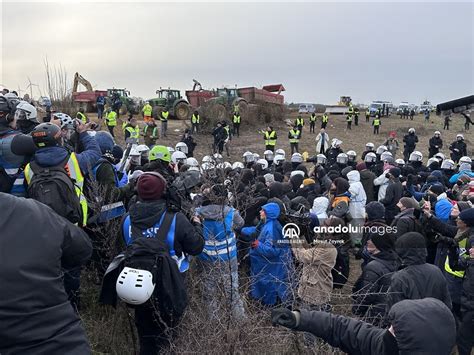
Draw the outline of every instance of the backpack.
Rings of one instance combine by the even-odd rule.
[[[27,193],[29,197],[43,203],[51,208],[59,215],[66,218],[72,223],[79,223],[82,219],[82,209],[78,195],[77,195],[74,183],[65,170],[65,166],[69,158],[69,154],[59,165],[51,167],[41,167],[34,161],[30,163],[30,168],[34,174],[28,185]]]
[[[181,317],[188,303],[186,289],[183,276],[181,274],[176,261],[171,254],[168,238],[169,232],[176,215],[168,212],[164,212],[158,224],[145,231],[142,231],[132,225],[131,227],[132,241],[128,246],[125,252],[124,267],[146,270],[152,273],[155,286],[153,297],[158,302],[158,307],[161,313],[168,315],[175,319]]]

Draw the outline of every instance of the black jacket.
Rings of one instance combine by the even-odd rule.
[[[366,315],[369,322],[380,320],[385,315],[387,292],[390,285],[392,274],[398,269],[399,263],[397,254],[393,251],[383,251],[376,255],[372,256],[372,260],[365,267],[361,275],[354,285],[353,292],[353,298],[354,302],[353,309],[353,314]]]
[[[451,309],[451,299],[449,294],[446,280],[441,270],[437,267],[431,264],[426,263],[427,252],[426,248],[416,248],[406,244],[410,243],[408,238],[400,238],[396,243],[396,247],[397,253],[401,259],[401,270],[397,271],[392,277],[387,299],[387,311],[395,304],[405,299],[420,299],[428,297],[432,297],[440,300],[446,304]]]
[[[58,215],[48,207],[32,199],[17,198],[7,194],[0,193],[0,206],[8,207],[0,214],[0,227],[2,231],[0,241],[0,278],[2,286],[0,301],[0,354],[89,354],[90,350],[86,335],[79,318],[75,313],[69,301],[63,285],[63,267],[68,269],[78,267],[86,263],[92,254],[91,242],[85,232]]]
[[[297,330],[309,332],[347,353],[357,355],[375,354],[380,355],[396,354],[409,355],[425,355],[429,354],[444,355],[449,355],[455,343],[456,332],[454,319],[449,309],[442,303],[436,299],[429,298],[420,300],[405,300],[396,305],[390,310],[389,318],[396,334],[396,338],[388,331],[358,320],[325,312],[300,310],[300,321]]]
[[[363,169],[365,170],[360,171],[360,181],[363,186],[367,198],[366,202],[368,203],[376,200],[375,197],[374,187],[374,183],[373,183],[376,177],[376,175],[371,171],[367,169]]]
[[[202,230],[201,226],[193,226],[189,221],[182,213],[178,212],[176,215],[176,224],[174,244],[174,248],[178,257],[184,252],[189,255],[197,255],[201,253],[204,246],[204,240],[202,236]],[[146,202],[138,202],[132,205],[129,212],[132,227],[136,227],[141,230],[145,230],[155,225],[159,220],[166,207],[166,203],[163,199],[158,201]]]
[[[396,239],[406,233],[411,232],[421,232],[422,228],[421,224],[414,215],[414,208],[410,208],[404,210],[395,216],[395,217],[391,224],[392,227],[396,227],[396,231],[394,234],[394,238]]]
[[[436,154],[440,151],[443,146],[443,140],[439,137],[431,137],[429,141],[429,149],[430,157]]]
[[[404,148],[410,150],[408,151],[413,151],[415,148],[418,141],[418,137],[414,134],[408,134],[404,136],[403,141],[405,144]]]
[[[461,270],[465,271],[465,275],[463,281],[463,292],[461,300],[461,303],[463,311],[468,312],[468,311],[473,312],[474,310],[474,259],[465,256],[459,256],[459,249],[458,248],[454,249],[450,249],[449,256],[450,263],[450,267],[454,270]],[[474,228],[471,228],[469,232],[469,238],[466,246],[467,254],[470,248],[474,248]]]
[[[449,147],[449,149],[451,152],[451,159],[457,162],[462,156],[466,156],[467,154],[467,148],[466,143],[462,140],[460,141],[456,141],[452,143]]]

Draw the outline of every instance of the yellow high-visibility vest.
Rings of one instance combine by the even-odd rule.
[[[289,139],[290,144],[291,143],[298,143],[299,141],[299,137],[300,131],[298,130],[295,131],[293,128],[291,131],[290,129],[290,135],[293,137]]]
[[[198,115],[193,114],[192,117],[192,123],[195,124],[197,123],[198,125],[200,122],[200,117],[199,113]]]
[[[79,112],[78,111],[77,116],[79,116],[80,120],[85,124],[87,123],[87,119],[86,115],[81,112]]]
[[[313,122],[317,121],[316,120],[316,115],[314,114],[313,113],[310,117],[310,121]]]
[[[328,121],[328,115],[324,114],[322,118],[322,122],[325,123],[329,122]]]
[[[241,116],[237,114],[234,114],[233,119],[233,123],[238,124],[240,124],[241,120]]]
[[[157,137],[157,127],[153,127],[153,132],[152,130],[151,138],[153,138]],[[146,136],[149,128],[150,127],[149,125],[145,125],[145,127],[143,129],[143,135]]]
[[[70,154],[69,159],[64,167],[68,175],[71,179],[75,187],[75,192],[79,198],[83,216],[82,225],[84,227],[87,223],[88,207],[86,199],[83,193],[84,181],[84,177],[81,170],[76,156],[74,152]],[[26,166],[24,171],[26,183],[29,184],[34,176],[34,173],[31,168],[29,162]]]
[[[459,271],[455,271],[450,268],[449,263],[449,258],[447,255],[444,267],[446,272],[450,273],[451,274],[456,277],[463,278],[465,272],[461,270]],[[465,249],[467,244],[467,237],[459,242],[459,247]],[[463,257],[469,257],[469,251],[462,256]]]
[[[373,122],[374,127],[375,126],[379,126],[380,124],[380,119],[376,118],[375,118]]]
[[[296,121],[296,126],[304,126],[304,119],[302,118],[297,118]]]
[[[270,132],[266,131],[265,134],[265,145],[274,146],[276,145],[276,140],[275,135],[276,137],[276,131],[272,131]]]
[[[152,115],[152,106],[150,104],[146,104],[143,108],[142,111],[144,115],[144,116],[151,117]]]
[[[128,126],[125,129],[126,132],[127,130],[130,134],[129,138],[132,139],[136,139],[138,142],[140,130],[139,129],[138,124],[136,127]]]
[[[167,121],[169,116],[169,111],[162,111],[161,113],[160,120],[163,121]]]
[[[113,127],[117,125],[117,113],[115,111],[111,111],[107,114],[106,118],[106,122],[107,126],[109,126]]]
[[[352,114],[349,114],[347,117],[347,122],[352,122]]]

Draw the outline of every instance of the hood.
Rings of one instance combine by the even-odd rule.
[[[140,229],[140,230],[144,230],[151,227],[158,222],[161,215],[166,209],[166,200],[157,200],[159,201],[145,202],[137,202],[131,206],[129,212],[132,225]]]
[[[397,264],[399,258],[398,257],[398,256],[394,250],[383,250],[378,253],[378,254],[371,256],[373,260],[388,261],[392,263],[390,264]]]
[[[388,314],[388,319],[393,327],[400,354],[450,354],[455,344],[456,334],[455,320],[451,312],[444,303],[437,299],[431,298],[425,298],[416,300],[404,300],[393,305]]]
[[[277,182],[275,182],[270,185],[269,190],[270,194],[270,198],[275,198],[273,197],[280,198],[284,193],[283,183]]]
[[[266,218],[269,220],[277,219],[279,217],[280,213],[280,208],[278,204],[273,202],[272,203],[268,203],[262,206],[262,208],[265,212],[266,214]]]
[[[44,167],[48,167],[57,165],[66,159],[67,155],[69,154],[66,148],[62,147],[48,147],[37,150],[34,156],[34,159],[40,166]]]
[[[348,173],[347,172],[347,176],[349,183],[358,182],[360,182],[360,175],[359,171],[355,170],[353,170]]]
[[[404,234],[398,238],[395,244],[395,249],[400,258],[402,263],[402,267],[425,264],[426,262],[427,252],[425,238],[420,233],[414,232],[410,232]]]
[[[310,212],[317,215],[321,215],[326,214],[327,210],[329,206],[329,202],[328,198],[324,197],[316,197],[313,202],[313,206]]]
[[[208,206],[203,206],[196,209],[196,213],[197,213],[205,219],[212,220],[223,220],[228,213],[232,209],[228,206],[216,205],[206,205]]]
[[[348,190],[350,186],[348,181],[343,178],[342,178],[339,177],[334,180],[334,183],[336,187],[336,196],[342,195],[349,191]]]

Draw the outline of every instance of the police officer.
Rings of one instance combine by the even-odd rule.
[[[136,118],[132,118],[129,123],[125,126],[125,142],[128,144],[138,144],[139,140],[140,133],[140,129],[137,122]]]
[[[302,115],[298,115],[298,116],[295,121],[295,125],[298,129],[300,132],[300,136],[301,138],[302,131],[304,124],[304,119],[300,116]]]
[[[159,118],[161,122],[161,138],[166,137],[167,137],[167,126],[169,115],[169,111],[167,107],[166,106],[160,114]]]
[[[301,131],[299,130],[297,125],[295,124],[293,128],[293,129],[290,130],[288,136],[291,149],[291,154],[295,153],[293,152],[298,152],[298,144],[301,137]]]
[[[329,117],[328,113],[324,113],[322,117],[321,129],[326,129],[326,125],[327,127]]]
[[[239,138],[240,136],[240,129],[241,117],[239,112],[238,111],[233,113],[233,134],[238,136]]]
[[[380,120],[380,116],[377,114],[374,119],[372,124],[374,128],[373,127],[373,132],[374,136],[376,133],[377,135],[379,134]]]
[[[277,135],[275,130],[274,130],[272,126],[268,126],[265,132],[264,131],[265,149],[274,152],[275,147],[277,139]]]
[[[313,112],[312,114],[311,112],[310,119],[310,133],[315,133],[316,114]]]
[[[200,116],[197,110],[195,110],[191,118],[192,130],[191,134],[192,133],[198,133],[198,130],[200,122]]]
[[[109,107],[106,117],[106,124],[109,131],[112,136],[113,138],[114,136],[114,128],[116,127],[117,123],[117,113],[110,108]]]

